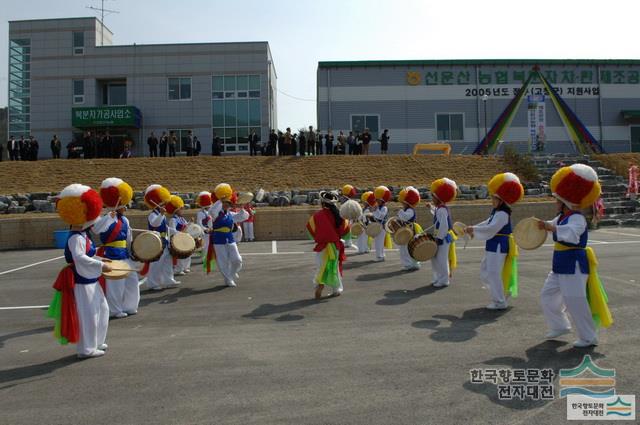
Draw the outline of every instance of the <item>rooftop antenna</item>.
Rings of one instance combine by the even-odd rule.
[[[103,46],[103,35],[105,23],[104,25],[105,12],[106,13],[108,17],[109,14],[116,14],[121,12],[115,10],[105,9],[104,6],[105,0],[101,0],[101,7],[97,8],[92,6],[86,6],[86,8],[93,10],[97,12],[100,12],[101,16],[101,25],[100,46]]]

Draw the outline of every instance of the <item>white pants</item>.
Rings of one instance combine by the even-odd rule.
[[[576,274],[558,274],[550,272],[541,291],[541,303],[546,322],[550,330],[554,331],[572,328],[566,313],[567,311],[576,329],[579,338],[584,341],[593,341],[597,335],[591,313],[586,296],[586,283],[589,275],[580,273],[579,267],[576,263]]]
[[[313,279],[313,282],[316,288],[323,283],[317,281],[316,277],[320,270],[322,266],[323,262],[323,252],[316,252],[316,258],[315,256],[316,264],[316,268]],[[332,293],[339,294],[343,292],[343,285],[341,277],[338,272],[338,287],[333,287],[328,285],[324,285],[332,289]]]
[[[507,253],[485,251],[485,256],[481,263],[480,278],[484,285],[489,289],[492,301],[496,303],[506,303],[502,279],[502,271]],[[501,249],[498,245],[498,251]]]
[[[163,251],[162,255],[158,261],[152,262],[150,264],[146,282],[148,288],[157,288],[169,285],[175,283],[173,269],[172,257],[167,246]]]
[[[385,258],[384,247],[385,238],[387,233],[383,230],[379,235],[374,238],[374,245],[377,259],[378,258]]]
[[[443,244],[438,246],[437,251],[435,256],[431,258],[432,273],[433,279],[432,283],[440,285],[449,285],[449,276],[450,272],[449,265],[449,255],[450,243],[444,241]]]
[[[216,262],[219,269],[225,280],[225,284],[235,280],[235,275],[242,269],[242,258],[238,250],[237,244],[234,241],[233,243],[223,244],[214,244],[214,248],[216,253]]]
[[[242,225],[240,224],[237,225],[237,230],[233,234],[234,239],[236,242],[237,243],[242,241],[243,235]]]
[[[399,245],[399,254],[401,263],[403,267],[408,269],[410,268],[414,268],[419,267],[419,263],[410,256],[408,248],[408,245]]]
[[[254,239],[254,224],[255,223],[246,221],[242,223],[243,228],[245,237],[245,240],[249,241],[253,241]]]
[[[368,241],[368,235],[364,232],[358,236],[356,244],[357,244],[358,252],[360,253],[364,253],[369,252]]]
[[[185,271],[190,269],[191,267],[191,257],[189,257],[185,259],[178,259],[176,263],[175,270],[176,273],[181,272],[185,272]]]
[[[93,353],[101,345],[105,343],[107,333],[109,318],[109,306],[100,286],[97,282],[89,284],[76,284],[74,288],[74,292],[79,322],[79,340],[77,344],[77,353],[81,355],[87,355]]]
[[[115,280],[107,279],[106,282],[107,292],[106,296],[111,316],[124,312],[129,313],[136,313],[138,306],[140,297],[138,277],[137,273],[133,272],[124,278]],[[130,268],[139,268],[130,260],[124,260]]]

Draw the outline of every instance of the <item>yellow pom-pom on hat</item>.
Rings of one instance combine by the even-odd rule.
[[[207,207],[211,205],[212,203],[211,193],[207,191],[201,191],[197,196],[195,202],[197,206],[202,207]]]
[[[356,188],[350,184],[346,184],[342,187],[341,191],[343,196],[350,198],[354,198],[357,194]]]
[[[570,166],[560,168],[552,177],[550,184],[552,195],[572,209],[582,209],[591,206],[601,196],[601,186],[596,171],[590,166],[583,164],[574,164]]]
[[[165,208],[167,212],[168,213],[172,215],[178,210],[182,208],[184,208],[184,202],[182,198],[176,195],[171,195],[169,202],[166,204]]]
[[[378,200],[383,200],[384,202],[388,202],[391,198],[391,191],[385,186],[382,185],[377,187],[374,190],[375,199]]]
[[[169,190],[160,185],[156,184],[152,184],[145,190],[144,197],[144,202],[149,208],[153,209],[159,206],[165,205],[170,199],[171,195]]]
[[[458,189],[456,182],[448,178],[441,178],[432,182],[430,188],[431,194],[444,203],[452,202],[456,198]]]
[[[101,197],[96,191],[87,186],[79,184],[73,184],[68,186],[59,194],[56,206],[59,216],[68,224],[77,226],[88,227],[93,224],[100,214],[103,204]]]
[[[508,172],[495,175],[488,183],[488,191],[491,196],[495,196],[510,205],[514,204],[519,201],[524,197],[524,188],[520,182],[519,178],[515,174]]]
[[[361,196],[361,201],[368,204],[370,206],[374,206],[376,203],[376,199],[373,191],[365,191]]]
[[[219,200],[230,200],[233,194],[233,191],[230,185],[226,183],[220,183],[215,187],[214,191],[215,197]]]
[[[413,186],[409,186],[404,188],[399,192],[398,199],[399,202],[406,204],[412,207],[414,207],[420,202],[421,198],[419,193],[417,189],[416,190]]]
[[[133,190],[130,185],[123,181],[122,179],[111,177],[102,181],[100,188],[100,193],[104,206],[111,208],[128,206],[133,198]]]

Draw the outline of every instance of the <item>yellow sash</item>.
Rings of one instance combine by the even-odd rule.
[[[515,298],[518,294],[518,274],[517,259],[519,256],[519,249],[512,234],[496,234],[496,236],[503,236],[508,237],[508,242],[509,246],[506,258],[503,266],[502,275],[503,287],[505,292]]]
[[[454,231],[449,229],[448,233],[451,237],[452,241],[449,246],[449,251],[448,255],[450,272],[450,277],[452,273],[452,272],[456,267],[457,269],[457,260],[456,247],[455,242],[458,238]]]
[[[232,229],[228,227],[223,227],[215,229],[214,228],[214,232],[227,233],[233,232],[232,231]]]
[[[585,249],[589,266],[589,271],[587,283],[587,299],[592,315],[596,327],[601,326],[607,328],[613,324],[613,318],[608,306],[608,297],[605,291],[597,271],[598,261],[594,250],[590,247],[583,248],[579,247],[570,247],[556,242],[554,245],[554,250],[559,251],[564,251],[581,249]]]
[[[125,240],[117,240],[119,241],[115,241],[103,244],[104,247],[125,248],[127,247],[127,241]]]

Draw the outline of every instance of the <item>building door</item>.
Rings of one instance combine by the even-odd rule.
[[[631,152],[640,152],[640,126],[631,126],[630,128],[631,142]]]

